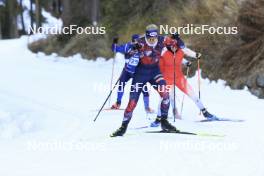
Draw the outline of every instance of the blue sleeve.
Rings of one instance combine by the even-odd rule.
[[[120,52],[120,53],[124,54],[128,53],[131,48],[132,48],[132,44],[131,43],[128,43],[120,45],[114,44],[112,44],[112,51],[115,52]]]

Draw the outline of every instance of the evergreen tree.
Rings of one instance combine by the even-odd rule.
[[[7,11],[6,18],[6,23],[7,31],[8,33],[7,38],[17,38],[18,36],[17,19],[17,4],[16,0],[9,0],[7,1],[6,2]]]
[[[22,1],[24,0],[20,0],[19,2],[20,10],[20,16],[22,29],[21,32],[22,34],[26,34],[25,27],[24,19],[23,10],[24,12]]]
[[[42,26],[41,11],[41,5],[40,0],[35,0],[35,12],[36,26],[38,28]]]

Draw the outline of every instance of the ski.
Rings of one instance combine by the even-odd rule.
[[[129,129],[136,130],[148,128],[150,127],[146,125],[147,126],[143,126],[131,128]]]
[[[209,137],[225,137],[225,135],[216,134],[206,133],[197,133],[182,131],[170,131],[172,132],[162,130],[160,131],[146,131],[146,133],[162,133],[177,134],[192,135],[200,136]]]
[[[171,133],[176,134],[174,133],[178,134],[182,134],[193,135],[198,135],[196,133],[181,131],[174,131],[168,132],[170,131],[159,130],[161,131],[146,131],[146,133]]]
[[[244,122],[244,120],[240,119],[234,119],[226,118],[222,118],[216,117],[218,118],[210,119],[205,119],[197,121],[199,122],[215,122],[219,121],[234,122]]]

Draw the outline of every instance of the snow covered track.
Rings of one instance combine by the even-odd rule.
[[[111,62],[100,59],[96,61],[85,61],[78,55],[67,58],[61,58],[56,55],[46,56],[42,53],[34,54],[26,48],[27,38],[23,37],[21,39],[0,41],[0,157],[0,175],[23,176],[93,175],[99,176],[112,175],[151,175],[155,176],[170,175],[186,176],[199,175],[210,176],[215,175],[264,176],[264,148],[263,127],[264,101],[253,96],[246,90],[232,90],[228,87],[224,87],[224,81],[220,81],[211,83],[207,80],[202,80],[201,88],[203,101],[210,111],[221,117],[234,117],[246,121],[239,123],[222,122],[202,123],[196,121],[203,119],[198,115],[199,111],[191,100],[186,97],[183,114],[183,120],[176,120],[175,124],[179,129],[196,133],[203,132],[213,134],[222,134],[226,137],[206,137],[190,135],[156,134],[146,134],[147,129],[133,130],[138,127],[149,125],[155,114],[150,114],[146,117],[141,96],[127,133],[124,137],[110,138],[109,136],[121,123],[123,111],[102,111],[99,119],[94,124],[93,119],[102,103],[109,92],[95,90],[93,85],[104,83],[109,89],[109,84],[111,72]],[[159,99],[155,91],[150,91],[151,107],[156,109]],[[114,81],[118,77],[123,65],[122,57],[118,56]],[[191,85],[196,89],[197,77],[189,79]],[[122,106],[124,109],[128,99],[128,93],[126,91]],[[177,91],[177,96],[182,98],[182,94]],[[112,101],[114,101],[116,95],[114,90]],[[181,105],[177,101],[177,106]]]

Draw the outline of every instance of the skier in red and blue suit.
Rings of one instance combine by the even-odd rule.
[[[153,24],[147,26],[145,35],[137,40],[136,46],[139,52],[133,55],[132,57],[138,59],[139,61],[138,65],[136,66],[135,73],[132,83],[130,94],[130,98],[127,106],[125,111],[121,127],[117,129],[114,133],[111,134],[111,137],[122,136],[125,134],[128,125],[132,117],[133,112],[137,104],[140,94],[145,87],[144,86],[148,81],[153,87],[158,92],[162,99],[160,107],[161,113],[161,126],[162,130],[171,132],[169,131],[177,132],[178,130],[172,125],[167,121],[168,115],[168,111],[170,103],[169,94],[168,90],[166,87],[166,83],[160,71],[159,64],[159,60],[161,57],[161,53],[164,47],[164,41],[165,37],[158,34],[158,27]]]
[[[134,57],[132,57],[136,52],[134,45],[136,41],[140,36],[141,35],[135,34],[131,36],[133,37],[132,38],[131,42],[126,43],[121,45],[117,45],[118,41],[118,38],[114,38],[112,46],[112,51],[114,52],[118,52],[124,54],[125,58],[125,65],[122,71],[119,82],[117,94],[117,99],[116,103],[112,105],[111,109],[119,109],[121,105],[122,98],[124,93],[124,89],[127,82],[132,78],[133,78],[135,71],[135,69],[138,63],[138,59]],[[150,108],[149,103],[149,93],[147,87],[146,89],[142,91],[145,110],[148,113],[153,113],[154,111]]]

